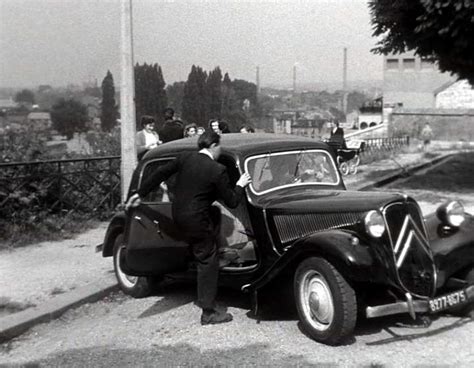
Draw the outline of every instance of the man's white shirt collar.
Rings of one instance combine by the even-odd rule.
[[[200,150],[199,153],[204,154],[211,158],[213,161],[214,159],[211,153],[208,149],[204,148]]]

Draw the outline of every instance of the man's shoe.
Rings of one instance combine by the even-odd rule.
[[[225,323],[229,322],[233,320],[233,316],[229,313],[224,312],[220,311],[216,311],[212,312],[203,312],[201,316],[201,325],[216,324]]]

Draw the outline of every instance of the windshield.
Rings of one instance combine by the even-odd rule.
[[[339,179],[334,161],[326,151],[320,150],[301,150],[288,152],[272,153],[252,157],[246,160],[246,170],[252,177],[251,189],[254,193],[259,194],[281,187],[312,184],[317,185],[335,185],[339,184]]]

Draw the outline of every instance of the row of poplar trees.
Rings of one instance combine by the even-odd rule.
[[[236,79],[232,81],[226,72],[224,76],[219,67],[209,72],[204,71],[201,67],[193,65],[186,82],[177,82],[166,87],[161,67],[157,64],[145,64],[141,65],[137,63],[134,68],[135,85],[136,129],[141,130],[140,121],[142,115],[150,115],[155,117],[159,129],[164,122],[163,111],[166,107],[172,107],[180,118],[186,123],[194,123],[207,128],[209,119],[217,119],[226,121],[231,131],[237,131],[240,126],[248,123],[251,118],[259,115],[256,85],[247,81]],[[114,80],[109,70],[101,85],[102,89],[101,124],[102,130],[109,131],[115,126],[118,112],[115,96]]]
[[[186,82],[177,82],[166,87],[161,67],[157,64],[150,65],[146,64],[141,65],[135,64],[135,93],[137,129],[141,129],[140,124],[141,115],[151,115],[155,117],[159,128],[163,123],[163,110],[167,107],[172,107],[180,118],[186,123],[193,123],[206,127],[210,119],[219,119],[227,122],[231,131],[237,131],[239,126],[248,123],[250,118],[258,114],[257,95],[256,85],[243,80],[231,80],[227,72],[223,75],[219,67],[217,67],[208,73],[200,67],[193,65]]]

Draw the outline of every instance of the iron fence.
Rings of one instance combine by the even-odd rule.
[[[368,153],[375,151],[383,151],[387,152],[400,149],[405,146],[409,146],[410,140],[409,135],[404,137],[382,138],[367,138],[363,140],[366,142],[365,152]]]
[[[120,202],[120,156],[115,156],[92,158],[43,161],[19,163],[0,163],[0,216],[7,219],[16,217],[22,212],[32,215],[36,212],[59,213],[70,212],[93,213],[101,214],[111,212]]]

